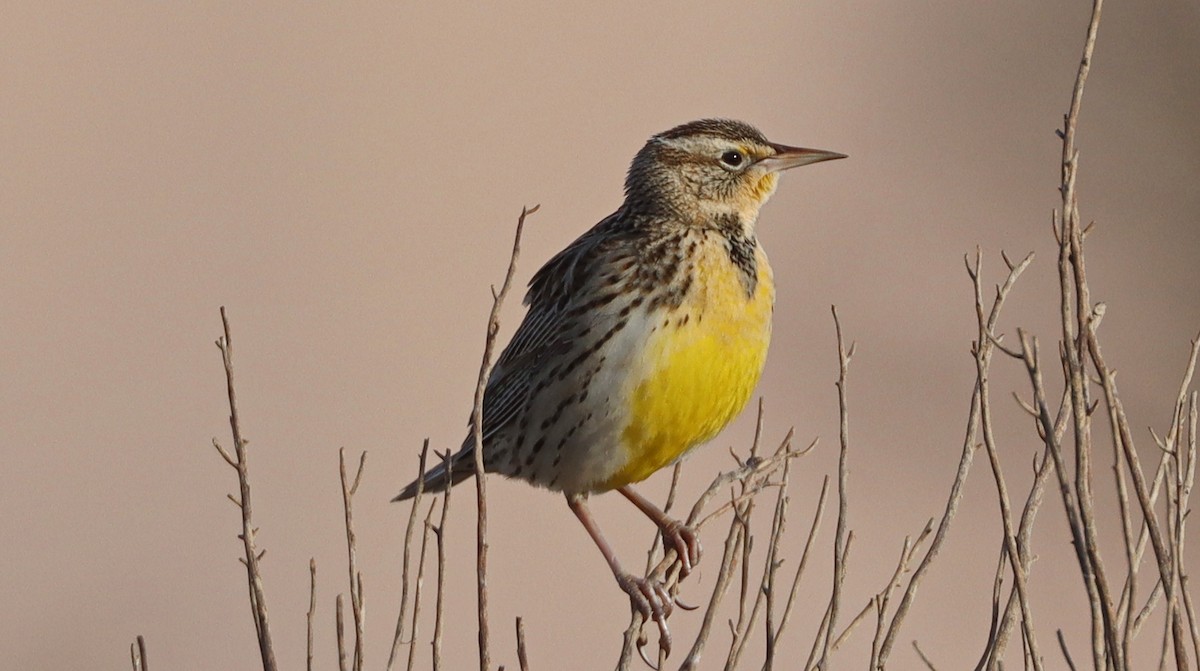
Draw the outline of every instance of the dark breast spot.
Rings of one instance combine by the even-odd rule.
[[[753,296],[757,287],[758,273],[756,253],[757,243],[755,237],[745,235],[745,229],[736,215],[729,215],[720,218],[716,227],[724,239],[728,255],[731,262],[739,271],[740,279],[749,299]]]

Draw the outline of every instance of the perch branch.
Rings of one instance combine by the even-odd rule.
[[[242,516],[242,531],[239,537],[243,541],[244,556],[251,607],[264,671],[273,671],[277,668],[268,621],[268,615],[259,563],[261,555],[255,544],[256,529],[253,525],[246,445],[247,441],[243,437],[237,408],[232,357],[233,349],[229,322],[224,305],[220,309],[223,326],[223,336],[215,342],[221,352],[225,371],[227,391],[230,409],[230,422],[236,458],[234,464],[238,474],[240,496],[237,501]],[[229,454],[214,441],[214,444],[227,462],[232,460]]]

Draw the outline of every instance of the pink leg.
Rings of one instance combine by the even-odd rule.
[[[663,535],[664,543],[675,549],[681,565],[681,577],[686,577],[700,560],[701,547],[695,530],[670,517],[650,501],[627,485],[617,489],[659,527]]]
[[[673,601],[662,583],[635,576],[624,571],[611,547],[605,539],[586,505],[586,497],[576,494],[566,496],[568,504],[590,535],[609,565],[621,589],[629,595],[632,607],[642,614],[644,621],[653,621],[658,627],[660,635],[659,646],[669,655],[671,648],[671,636],[665,621],[673,609]],[[639,650],[645,659],[645,654],[641,650],[644,640],[639,643]]]

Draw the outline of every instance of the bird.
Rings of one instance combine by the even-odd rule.
[[[726,119],[701,119],[652,135],[633,159],[626,175],[623,204],[553,257],[531,279],[524,301],[528,312],[491,370],[484,392],[481,435],[483,469],[561,493],[606,560],[632,607],[659,627],[659,645],[669,654],[670,636],[666,621],[674,602],[662,583],[625,572],[586,505],[589,495],[617,490],[659,527],[666,547],[675,548],[682,577],[700,560],[701,547],[695,530],[672,518],[631,487],[718,435],[745,407],[763,371],[770,339],[775,297],[773,273],[756,231],[759,211],[774,192],[781,172],[796,167],[845,157],[842,153],[774,144],[749,123]],[[458,452],[405,487],[394,501],[411,499],[418,491],[439,492],[475,474],[475,437],[470,433]]]

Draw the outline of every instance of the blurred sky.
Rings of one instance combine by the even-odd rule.
[[[619,204],[626,164],[649,135],[697,117],[730,116],[757,124],[773,141],[845,152],[852,158],[788,173],[759,224],[779,282],[775,338],[760,392],[766,399],[766,438],[773,443],[795,425],[799,443],[822,442],[795,470],[787,566],[794,566],[822,479],[836,466],[836,357],[830,303],[858,348],[851,369],[850,525],[856,532],[843,613],[853,613],[886,582],[904,538],[941,513],[960,451],[973,378],[974,312],[962,255],[982,246],[988,283],[1002,280],[1000,253],[1038,255],[1008,303],[1001,330],[1031,329],[1053,361],[1057,302],[1050,214],[1058,202],[1058,141],[1091,5],[1085,2],[819,2],[795,3],[425,3],[9,3],[0,13],[0,429],[7,456],[0,472],[0,647],[15,668],[128,668],[128,642],[144,633],[154,668],[253,668],[258,662],[236,535],[235,476],[209,445],[213,436],[229,445],[217,306],[227,305],[233,326],[241,410],[251,449],[254,502],[278,658],[289,669],[303,664],[309,556],[319,563],[317,659],[334,663],[333,603],[346,578],[336,449],[370,452],[355,511],[368,610],[367,666],[382,669],[395,620],[405,506],[386,503],[412,475],[422,438],[442,450],[462,440],[493,283],[500,282],[520,207],[542,204],[527,225],[518,281]],[[1190,341],[1200,329],[1200,8],[1192,1],[1107,5],[1079,129],[1081,217],[1098,223],[1087,252],[1093,298],[1109,305],[1101,334],[1144,454],[1154,451],[1145,426],[1164,433]],[[511,618],[524,616],[535,668],[611,668],[628,606],[587,536],[558,497],[497,479],[490,480],[493,661],[515,667]],[[917,668],[913,637],[941,668],[965,668],[982,650],[1000,534],[992,476],[978,459],[951,537],[920,593],[893,657],[894,668]],[[1087,649],[1084,595],[1058,501],[1049,495],[1035,536],[1034,611],[1048,656],[1058,627],[1081,659]],[[447,661],[452,669],[473,663],[473,518],[468,487],[451,510]],[[1008,393],[1029,389],[1016,362],[996,358],[993,396],[1010,490],[1023,497],[1038,439]],[[805,655],[827,599],[833,520],[827,518],[784,653]],[[593,508],[628,566],[638,566],[653,527],[620,497],[599,497]],[[687,462],[683,495],[691,499],[753,434],[746,416]],[[1109,565],[1122,564],[1106,454],[1096,469]],[[715,527],[702,537],[710,554],[683,594],[702,602],[712,586],[722,535]],[[872,632],[865,626],[840,655],[849,669],[864,666]],[[680,640],[696,628],[700,614],[678,612],[672,621]],[[504,312],[503,338],[522,315],[515,293]],[[644,489],[661,497],[669,478],[659,474]]]

